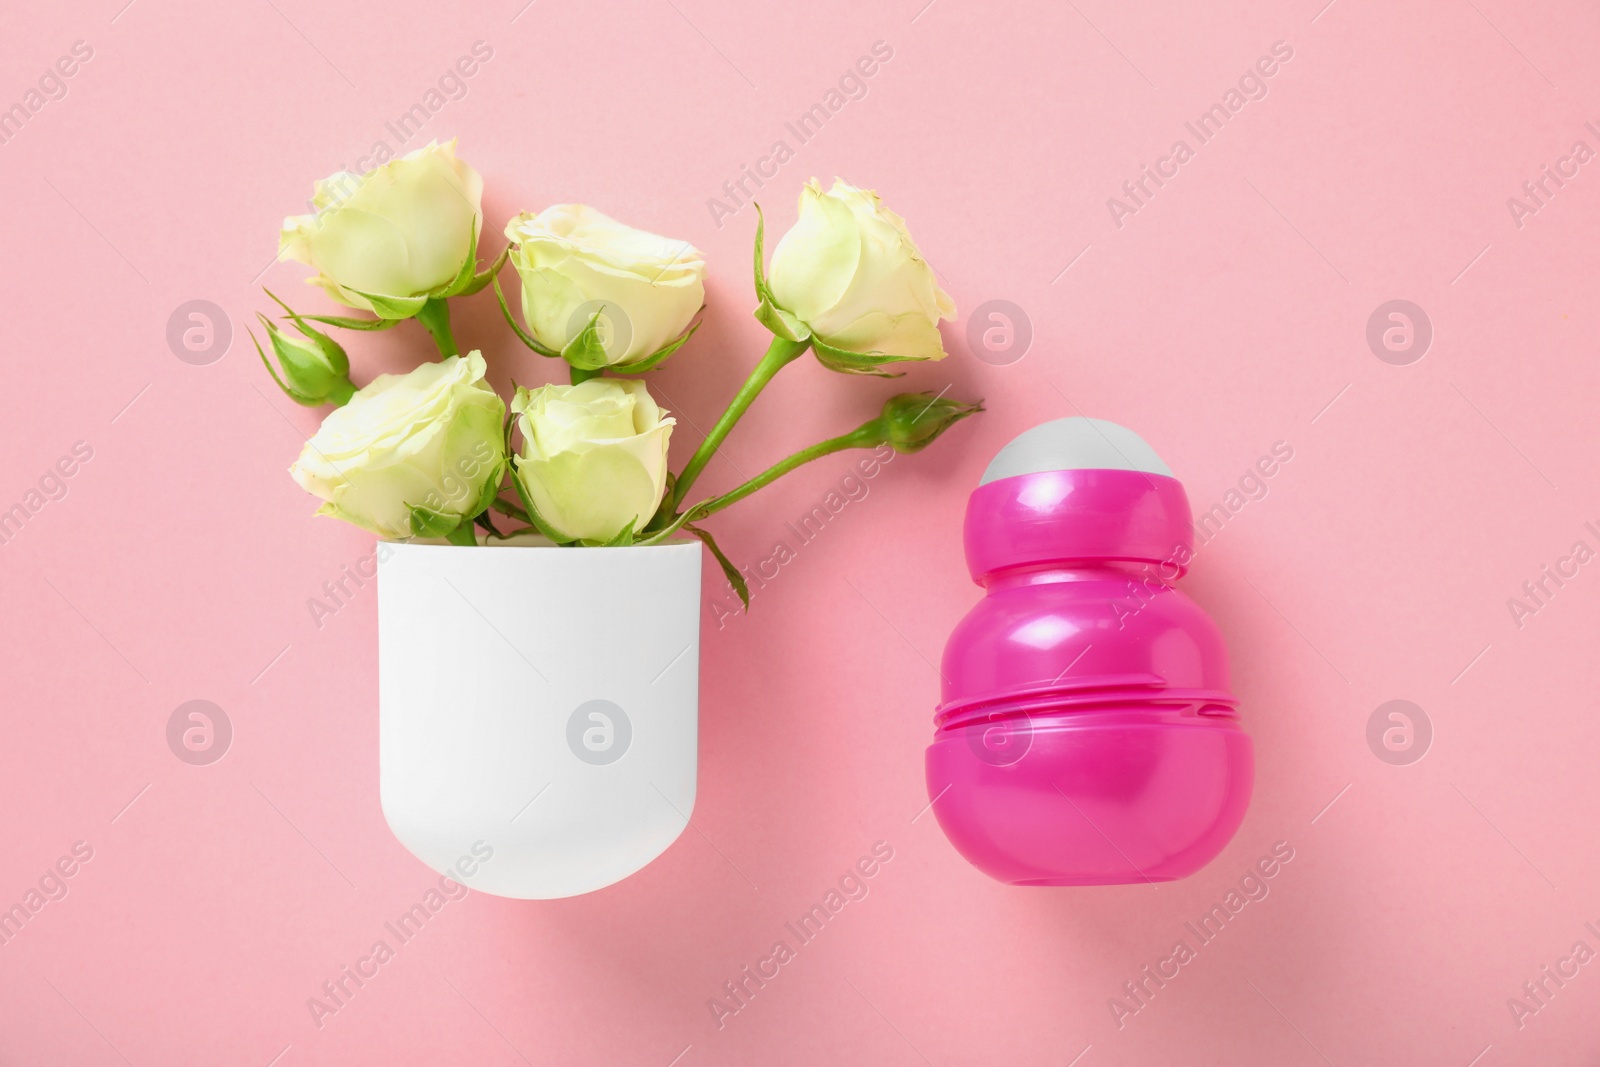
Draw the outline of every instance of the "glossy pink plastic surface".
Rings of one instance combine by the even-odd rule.
[[[1220,633],[1207,614],[1173,586],[1192,554],[1190,511],[1181,483],[1164,475],[1124,470],[1071,470],[1019,475],[982,485],[969,500],[964,537],[969,569],[987,593],[955,629],[944,650],[942,699],[926,761],[927,784],[937,818],[953,845],[980,870],[1006,883],[1028,885],[1087,885],[1169,880],[1190,875],[1218,855],[1242,822],[1253,786],[1253,749],[1229,689],[1227,652]]]

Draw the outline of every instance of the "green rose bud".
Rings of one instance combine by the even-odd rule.
[[[257,315],[267,334],[282,375],[275,370],[252,331],[251,335],[263,362],[278,385],[290,398],[305,406],[317,406],[328,403],[342,407],[354,393],[355,388],[348,376],[349,364],[344,350],[331,337],[298,318],[294,320],[295,334],[284,330],[263,315]]]
[[[898,453],[909,454],[923,449],[956,422],[984,410],[981,401],[969,404],[928,393],[896,394],[886,402],[878,419],[868,425],[876,428],[880,440],[891,444]]]

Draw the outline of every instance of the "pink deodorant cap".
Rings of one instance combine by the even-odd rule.
[[[927,784],[937,818],[956,849],[982,871],[1008,884],[1089,885],[1171,880],[1189,875],[1213,859],[1234,835],[1247,809],[1253,781],[1253,749],[1229,689],[1227,649],[1212,619],[1174,586],[1193,556],[1191,512],[1183,487],[1146,441],[1115,423],[1079,417],[1051,421],[1019,435],[996,456],[967,504],[964,547],[970,574],[987,593],[956,627],[944,651],[942,698],[926,760]]]

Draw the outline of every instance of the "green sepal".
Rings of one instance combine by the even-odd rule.
[[[807,340],[811,335],[809,328],[794,315],[777,304],[766,281],[764,270],[764,217],[757,203],[758,225],[754,243],[754,273],[755,287],[759,302],[754,315],[771,333],[788,341],[798,343]]]
[[[668,525],[650,533],[651,534],[635,543],[646,546],[658,544],[663,542],[696,519],[703,517],[702,508],[711,501],[707,500],[695,505],[673,518]],[[668,496],[663,499],[670,501],[672,497]],[[658,510],[657,521],[661,517]]]
[[[634,529],[638,520],[632,518],[616,535],[608,539],[580,539],[578,543],[585,547],[619,547],[632,545],[634,537]]]
[[[634,530],[637,523],[637,519],[631,519],[617,535],[605,542],[605,547],[615,547],[631,545],[634,539]]]
[[[746,580],[738,569],[719,547],[708,530],[686,523],[683,528],[703,542],[717,560],[730,584],[738,595],[747,613],[750,603],[750,594]]]
[[[436,538],[449,536],[461,523],[458,517],[433,510],[421,505],[410,505],[409,509],[412,537]]]
[[[486,480],[478,498],[468,512],[466,517],[475,520],[486,512],[498,497],[509,465],[507,458],[503,454],[494,474]]]
[[[472,547],[477,546],[477,541],[474,522],[461,522],[446,535],[446,539],[453,545]]]
[[[528,348],[538,354],[547,358],[560,358],[560,353],[544,345],[525,331],[516,321],[507,304],[496,274],[491,279],[501,311],[507,323],[521,342]]]
[[[754,312],[754,317],[773,334],[787,341],[798,343],[803,342],[813,335],[807,326],[792,314],[771,302],[770,298],[764,298]]]
[[[479,219],[474,216],[467,254],[457,276],[444,286],[432,291],[427,295],[438,298],[446,298],[459,294],[475,280],[475,272],[477,268],[477,250],[479,238]]]
[[[328,361],[330,367],[339,375],[348,375],[349,365],[348,359],[343,349],[332,337],[310,325],[305,317],[296,312],[269,290],[264,288],[264,292],[281,307],[300,333],[315,344]],[[261,315],[264,325],[271,329],[271,324]],[[281,358],[282,353],[278,346],[274,346]]]
[[[561,358],[573,366],[588,371],[598,371],[607,368],[607,355],[599,334],[598,323],[605,310],[603,306],[595,312],[584,328],[564,346],[560,354]]]
[[[812,346],[821,364],[837,372],[885,377],[901,377],[905,372],[891,372],[880,369],[883,365],[900,362],[919,362],[917,357],[892,355],[879,352],[859,353],[833,347],[813,337]]]
[[[771,295],[765,276],[764,259],[764,214],[759,204],[755,202],[758,220],[758,224],[754,242],[754,284],[758,298],[763,301],[770,301]]]
[[[653,369],[687,343],[702,323],[696,322],[683,334],[656,352],[640,361],[624,365],[614,365],[607,368],[614,373],[623,375],[640,374]]]
[[[298,404],[305,406],[320,406],[322,402],[316,398],[306,396],[293,389],[281,379],[252,331],[247,326],[247,330],[265,367],[282,392]]]
[[[493,262],[489,267],[473,276],[467,285],[457,293],[451,295],[466,296],[471,296],[485,288],[498,274],[508,259],[510,250],[509,245]]]
[[[309,315],[301,315],[303,319],[345,329],[368,331],[379,331],[392,328],[403,319],[363,319],[339,316]]]
[[[359,296],[370,304],[374,312],[381,318],[387,320],[400,320],[413,317],[424,305],[429,298],[427,294],[408,297],[394,297],[368,293],[353,289],[347,290]]]
[[[511,406],[507,404],[502,427],[502,455],[509,461],[514,454],[511,445],[511,436],[517,414],[511,410]],[[511,382],[514,401],[516,393],[520,388],[513,378]]]

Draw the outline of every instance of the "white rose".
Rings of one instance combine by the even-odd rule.
[[[638,533],[653,516],[666,490],[668,440],[675,422],[658,408],[642,381],[596,378],[574,385],[548,385],[532,390],[519,388],[511,405],[524,444],[514,463],[514,475],[546,526],[564,539],[611,540],[631,522]]]
[[[456,157],[454,141],[441,145],[434,143],[358,176],[345,171],[315,183],[314,214],[286,218],[280,237],[280,258],[302,262],[321,272],[311,282],[324,288],[337,302],[393,319],[415,313],[422,300],[447,288],[475,264],[477,239],[481,226],[482,177]]]
[[[839,179],[826,194],[815,178],[801,191],[798,221],[777,244],[766,279],[775,303],[805,324],[822,345],[849,354],[919,360],[942,358],[945,354],[936,322],[955,317],[955,306],[916,247],[902,218],[882,205],[874,191],[858,189]],[[832,365],[825,350],[818,353]],[[862,369],[858,362],[847,369]]]
[[[480,352],[423,364],[407,374],[380,376],[354,394],[347,404],[330,413],[289,471],[302,488],[326,501],[317,512],[349,521],[388,539],[404,539],[419,533],[434,537],[483,510],[498,489],[505,469],[503,437],[504,403],[483,380],[486,366]],[[430,529],[414,527],[414,507],[436,516]]]
[[[619,366],[641,363],[680,337],[704,302],[704,258],[689,242],[670,239],[624,225],[583,204],[552,206],[537,215],[522,213],[505,226],[505,235],[512,245],[510,257],[522,280],[522,310],[530,334],[546,348],[559,352],[580,335],[598,310],[604,312],[597,328],[604,351],[593,364]]]

